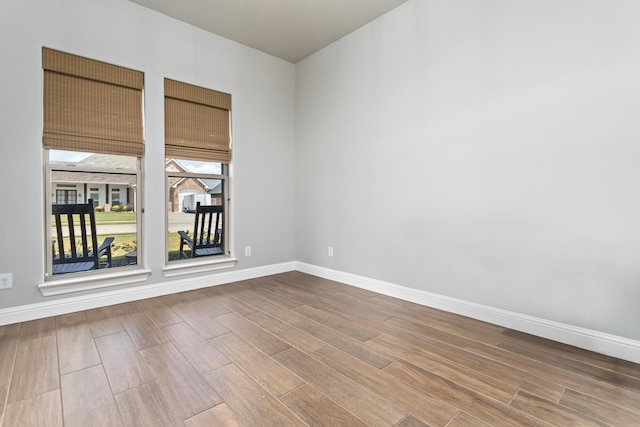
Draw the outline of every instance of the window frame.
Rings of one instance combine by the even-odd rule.
[[[229,164],[221,163],[221,174],[210,174],[194,172],[165,171],[165,266],[164,271],[166,277],[197,272],[201,272],[233,267],[237,261],[233,256],[233,247],[230,232],[230,202],[231,204],[230,191]],[[170,190],[169,178],[213,179],[222,181],[222,201],[224,208],[223,219],[223,246],[226,251],[222,254],[199,257],[195,259],[190,258],[182,259],[169,260],[169,209],[168,211]],[[186,159],[173,159],[179,162]],[[164,158],[166,163],[168,158]]]
[[[137,169],[110,168],[91,166],[79,166],[74,163],[68,163],[50,162],[49,157],[49,149],[43,148],[44,176],[44,195],[45,211],[44,222],[46,243],[44,248],[45,256],[45,271],[44,278],[45,285],[49,282],[66,282],[70,279],[75,281],[92,280],[97,276],[108,276],[134,270],[141,270],[144,252],[142,220],[144,209],[142,204],[143,196],[142,186],[143,168],[144,163],[142,158],[135,156]],[[53,184],[51,179],[53,171],[120,174],[125,175],[134,175],[136,180],[135,203],[138,208],[136,218],[136,251],[138,252],[137,263],[115,268],[93,270],[68,274],[53,275],[53,247],[47,243],[53,240],[51,217],[52,213],[52,205],[56,194],[52,196]]]

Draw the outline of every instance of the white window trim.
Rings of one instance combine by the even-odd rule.
[[[237,261],[233,256],[230,231],[231,229],[229,218],[230,206],[230,189],[229,164],[223,164],[223,170],[227,172],[223,174],[207,174],[173,171],[165,171],[165,231],[169,230],[168,215],[166,208],[168,205],[168,183],[169,177],[191,178],[202,179],[218,179],[223,181],[225,200],[223,201],[224,205],[224,227],[223,232],[224,240],[225,254],[215,255],[199,258],[198,260],[186,259],[169,260],[168,245],[168,232],[165,238],[165,266],[163,269],[166,278],[182,274],[186,274],[230,268],[234,266]]]
[[[38,287],[44,296],[51,296],[79,292],[108,287],[126,285],[146,281],[151,274],[151,271],[139,268],[131,269],[124,267],[121,269],[105,272],[108,270],[101,270],[99,274],[95,272],[88,274],[79,273],[65,275],[73,277],[57,276],[38,285]]]
[[[51,197],[52,185],[50,177],[53,170],[61,170],[75,172],[118,173],[135,175],[138,189],[136,192],[138,211],[136,222],[138,265],[126,266],[115,269],[104,269],[64,275],[52,275],[52,255],[50,246],[45,245],[45,270],[44,283],[37,285],[44,297],[107,287],[126,285],[146,281],[152,272],[142,268],[141,262],[144,254],[142,232],[142,216],[144,209],[141,204],[143,197],[140,184],[144,179],[143,166],[143,158],[138,158],[139,169],[112,169],[86,166],[79,168],[72,164],[68,165],[49,162],[49,150],[44,149],[43,154],[45,174],[45,211],[44,222],[46,243],[53,239],[50,220],[52,213],[52,202]]]
[[[168,264],[163,268],[164,276],[167,277],[172,277],[189,274],[208,272],[225,269],[233,268],[239,259],[228,256],[223,258],[219,258],[193,261],[191,260],[181,260],[177,262],[172,262]]]

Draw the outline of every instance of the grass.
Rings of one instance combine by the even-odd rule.
[[[98,244],[100,245],[106,237],[114,237],[114,241],[112,245],[112,259],[114,266],[123,263],[125,259],[125,254],[137,250],[137,238],[135,233],[126,233],[122,234],[97,235]],[[176,233],[168,233],[168,248],[170,256],[170,259],[179,259],[179,252],[180,236]],[[64,246],[67,253],[69,249],[69,237],[64,237]],[[82,247],[81,240],[76,239],[77,249],[78,251],[82,251]]]
[[[136,212],[95,212],[96,222],[97,225],[101,224],[110,223],[136,223]]]
[[[95,212],[96,225],[105,224],[136,224],[136,212]],[[62,224],[65,225],[68,223],[66,216],[62,216],[61,219]],[[74,223],[79,223],[79,220],[75,214],[74,219]],[[52,224],[55,225],[55,218],[52,214]]]
[[[112,258],[120,258],[124,259],[124,254],[137,250],[136,233],[129,233],[127,234],[113,234],[108,236],[102,235],[97,235],[98,245],[100,245],[106,237],[114,237],[114,241],[112,245]],[[68,252],[70,247],[70,240],[68,236],[63,239],[65,251]],[[81,239],[76,239],[76,247],[78,251],[82,251],[82,243]],[[57,251],[57,244],[56,249]]]

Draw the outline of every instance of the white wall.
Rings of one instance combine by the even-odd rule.
[[[296,68],[296,222],[296,254],[299,261],[529,315],[640,340],[640,54],[640,2],[633,0],[482,0],[413,0],[299,63]],[[335,257],[327,257],[327,246],[334,246]]]
[[[252,245],[252,258],[240,257],[236,269],[293,261],[295,257],[294,223],[294,144],[295,126],[294,65],[182,23],[125,0],[30,0],[0,2],[0,51],[3,57],[0,72],[0,145],[2,153],[0,227],[0,273],[13,272],[14,288],[0,291],[0,309],[51,300],[42,297],[36,285],[43,282],[44,268],[43,181],[41,119],[41,50],[44,46],[138,70],[145,73],[145,117],[146,145],[143,243],[146,250],[145,265],[153,272],[146,284],[166,282],[162,270],[165,258],[164,141],[163,78],[166,77],[232,94],[232,113],[234,146],[232,172],[232,238],[236,248]]]
[[[13,272],[14,288],[0,291],[0,309],[56,299],[42,297],[37,287],[44,275],[43,175],[41,139],[41,46],[45,46],[140,70],[145,73],[146,148],[143,244],[146,248],[145,265],[153,271],[146,285],[164,283],[164,238],[163,77],[232,93],[234,150],[232,177],[233,242],[240,260],[236,269],[299,261],[625,337],[640,339],[640,240],[638,183],[640,179],[640,82],[640,3],[634,0],[531,0],[514,2],[506,0],[413,0],[295,66],[171,19],[125,0],[31,0],[0,2],[0,143],[3,165],[0,169],[0,273]],[[252,258],[242,257],[243,246],[252,245]],[[335,257],[327,258],[327,246],[335,247]]]

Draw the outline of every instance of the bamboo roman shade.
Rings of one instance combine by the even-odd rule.
[[[142,93],[144,76],[141,72],[69,54],[43,47],[44,90],[43,97],[43,143],[45,148],[53,149],[135,156],[142,156],[144,151]]]
[[[229,163],[231,158],[230,137],[230,121],[231,95],[171,80],[165,78],[165,157],[183,159]]]

